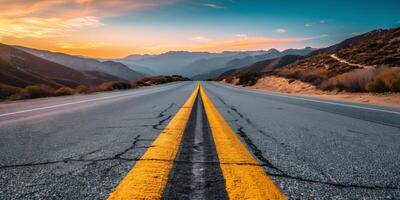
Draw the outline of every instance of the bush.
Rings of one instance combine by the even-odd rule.
[[[11,99],[17,100],[18,99],[27,99],[36,98],[53,96],[54,94],[54,89],[46,85],[31,85],[33,86],[28,86],[20,90],[17,94],[11,96]]]
[[[130,83],[125,81],[114,81],[112,82],[105,82],[96,87],[98,91],[105,91],[120,90],[131,89],[132,87]]]
[[[71,95],[75,94],[76,91],[73,89],[69,87],[61,87],[55,91],[54,95],[56,96],[60,96]]]
[[[245,74],[238,76],[239,80],[237,84],[237,85],[250,86],[251,86],[257,83],[258,79],[262,76],[260,74],[252,73],[247,73],[249,74]]]
[[[2,84],[0,84],[0,99],[5,99],[11,95],[18,93],[19,89],[20,88],[15,87]]]
[[[131,84],[132,88],[135,88],[145,86],[155,85],[167,83],[177,81],[187,81],[191,79],[177,75],[173,75],[171,76],[160,76],[146,77],[132,82]]]
[[[332,90],[336,89],[339,90],[343,90],[351,92],[374,92],[378,93],[387,92],[400,92],[400,68],[396,67],[391,68],[383,68],[375,69],[377,68],[369,69],[361,69],[339,75],[328,80],[322,83],[318,88],[325,90]]]
[[[394,67],[392,68],[385,68],[375,77],[367,84],[366,85],[366,90],[370,92],[379,92],[377,93],[384,92],[400,92],[400,68],[398,67]]]
[[[81,85],[75,88],[75,93],[84,94],[90,93],[90,92],[89,88],[83,85]]]
[[[228,76],[225,80],[226,83],[228,83],[232,84],[234,80],[234,77],[232,76]]]

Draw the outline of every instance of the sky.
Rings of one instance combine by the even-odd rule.
[[[91,57],[113,58],[122,57],[132,54],[158,54],[169,51],[207,51],[211,52],[257,50],[276,48],[280,50],[290,48],[317,47],[325,47],[336,43],[353,36],[379,28],[394,28],[400,26],[400,0],[342,0],[330,1],[308,0],[190,0],[0,0],[0,43],[18,45],[47,50]]]

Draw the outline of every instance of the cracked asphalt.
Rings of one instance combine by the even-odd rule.
[[[225,118],[254,155],[264,167],[267,173],[281,189],[288,199],[400,199],[400,110],[396,109],[349,103],[342,103],[348,106],[337,105],[334,101],[308,101],[301,98],[288,98],[284,95],[244,89],[216,83],[203,83],[203,88]],[[369,108],[367,110],[358,108],[358,106]],[[383,110],[389,112],[382,112],[378,110]]]
[[[125,91],[113,92],[12,102],[0,104],[0,199],[106,199],[110,193],[144,153],[195,89],[197,82],[183,82]],[[320,101],[309,98],[293,98],[281,95],[237,88],[211,82],[203,82],[203,87],[209,97],[248,149],[265,169],[269,176],[289,199],[400,199],[400,120],[399,109],[330,101]],[[174,170],[165,193],[166,198],[174,199],[178,196],[184,198],[226,198],[226,194],[220,194],[221,179],[220,170],[216,164],[217,157],[208,124],[198,100],[196,108],[187,126],[182,144],[174,166]],[[196,180],[191,184],[181,188],[174,185],[189,180]],[[210,182],[216,185],[211,189],[203,187]],[[204,188],[197,192],[192,188]],[[176,192],[186,193],[177,196]]]
[[[146,150],[175,113],[191,94],[196,85],[195,83],[178,83],[161,86],[126,91],[67,97],[31,100],[22,102],[0,104],[0,114],[69,102],[83,101],[89,99],[100,99],[98,100],[60,107],[0,117],[0,199],[105,199],[114,188]],[[114,98],[107,97],[118,96]]]

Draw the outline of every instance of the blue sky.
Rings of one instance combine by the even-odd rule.
[[[149,10],[142,10],[128,17],[124,17],[109,19],[114,23],[120,23],[126,25],[145,27],[157,27],[164,30],[203,34],[206,35],[221,37],[238,34],[243,34],[262,37],[267,36],[278,37],[282,36],[291,37],[305,36],[309,37],[326,36],[309,43],[318,46],[324,46],[332,44],[357,34],[380,28],[391,28],[400,26],[400,1],[396,0],[388,1],[375,1],[371,0],[363,1],[359,0],[318,1],[306,0],[308,1],[263,1],[257,0],[253,1],[237,0],[224,0],[220,1],[180,1],[175,4],[170,4]],[[275,29],[284,29],[286,33],[277,33]]]

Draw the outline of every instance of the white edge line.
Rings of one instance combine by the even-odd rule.
[[[383,112],[400,115],[400,112],[393,111],[367,107],[340,103],[333,102],[320,100],[310,99],[299,97],[286,95],[282,95],[268,92],[268,91],[263,92],[265,91],[252,90],[254,89],[247,90],[243,88],[243,89],[243,90],[260,94],[264,94],[272,96],[286,97],[287,98],[295,99],[313,102],[322,103],[328,104],[341,106],[355,108],[369,110]],[[237,88],[232,86],[228,86],[220,83],[217,83],[223,86],[228,87],[234,89],[242,89],[242,88]]]
[[[0,117],[8,116],[18,114],[36,111],[54,108],[60,107],[77,104],[89,102],[102,100],[120,97],[127,96],[135,95],[139,94],[143,94],[143,92],[148,92],[146,91],[136,91],[138,92],[127,94],[115,95],[113,96],[103,97],[92,99],[79,101],[61,104],[50,106],[36,108],[25,110],[13,112],[2,114],[0,114]],[[165,89],[165,87],[161,87],[163,88],[154,88],[158,90],[155,91],[160,91],[161,89]]]

